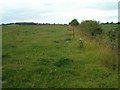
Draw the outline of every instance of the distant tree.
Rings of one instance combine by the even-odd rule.
[[[109,22],[106,22],[106,24],[109,24]]]
[[[77,19],[74,19],[69,23],[71,26],[75,26],[79,25],[79,21],[78,23]]]
[[[113,22],[109,23],[112,24],[113,24]]]
[[[83,27],[85,31],[93,36],[99,35],[102,34],[102,29],[98,21],[92,20],[86,20],[84,21],[81,22],[82,29]]]
[[[14,24],[19,25],[37,25],[37,23],[31,22],[17,22]]]
[[[6,24],[2,23],[3,26]]]
[[[68,24],[63,24],[66,25]]]
[[[118,24],[120,24],[120,22],[115,23]]]
[[[68,24],[71,25],[73,28],[73,38],[75,38],[75,34],[74,30],[75,28],[74,27],[78,26],[79,25],[79,21],[78,23],[77,19],[74,19]]]

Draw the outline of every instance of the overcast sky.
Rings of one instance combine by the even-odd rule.
[[[80,23],[82,20],[86,20],[90,19],[95,20],[102,22],[117,22],[118,20],[118,1],[120,0],[0,0],[0,23],[20,22],[31,22],[48,23],[69,23],[72,19],[76,18]]]

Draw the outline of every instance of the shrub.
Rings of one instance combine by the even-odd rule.
[[[82,29],[85,28],[83,29],[91,35],[94,36],[102,34],[102,30],[103,31],[99,23],[99,22],[92,20],[84,20],[86,21],[82,21],[81,24]]]
[[[117,34],[119,29],[117,28],[113,30],[110,30],[108,33],[109,39],[110,37],[111,42],[116,40],[117,38]]]

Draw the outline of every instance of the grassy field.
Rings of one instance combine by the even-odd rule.
[[[117,51],[113,50],[110,47],[106,48],[103,44],[99,44],[99,43],[93,40],[90,40],[89,37],[82,35],[82,37],[84,41],[84,46],[82,47],[79,46],[79,42],[80,32],[76,30],[75,34],[75,38],[73,39],[71,35],[72,32],[68,31],[66,31],[68,27],[64,25],[40,25],[42,26],[36,25],[38,26],[3,26],[3,32],[2,30],[3,36],[3,42],[2,52],[3,50],[2,59],[2,81],[3,88],[31,88],[35,87],[40,88],[38,87],[45,88],[83,88],[114,88],[118,87],[118,82],[117,61]]]

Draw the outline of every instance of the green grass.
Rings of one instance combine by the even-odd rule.
[[[20,88],[31,88],[35,87],[40,88],[38,87],[45,88],[53,88],[51,87],[58,88],[101,88],[99,87],[105,88],[109,87],[110,88],[114,88],[118,87],[117,62],[117,52],[109,48],[104,47],[104,45],[100,44],[93,40],[91,42],[87,36],[82,37],[85,42],[84,41],[84,45],[81,49],[79,46],[79,33],[77,30],[75,33],[75,39],[72,38],[71,33],[66,31],[67,30],[67,26],[61,25],[45,25],[37,26],[39,25],[36,26],[3,26],[3,45],[2,52],[3,50],[2,59],[2,65],[3,63],[2,70],[2,82],[3,88],[14,88],[12,87]]]

